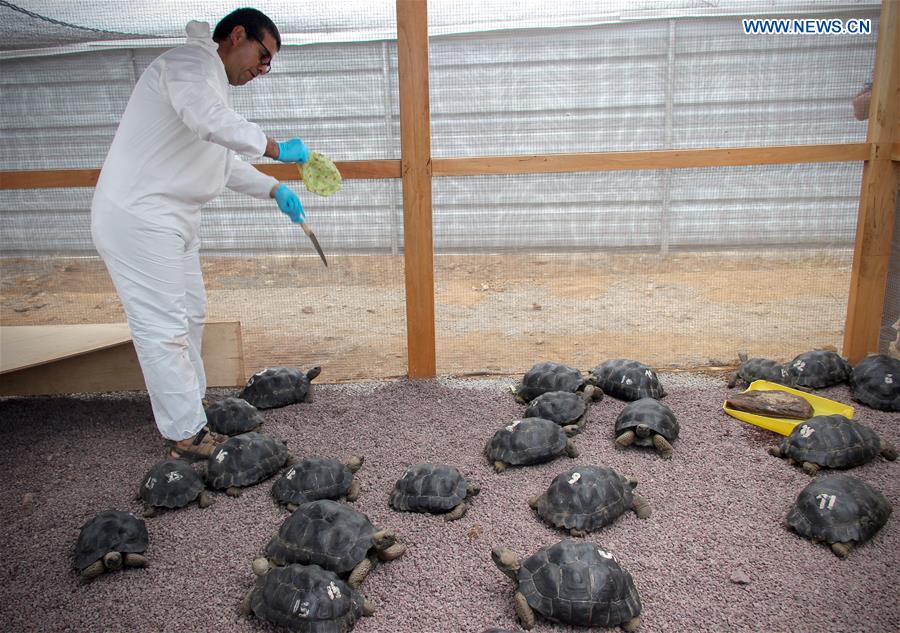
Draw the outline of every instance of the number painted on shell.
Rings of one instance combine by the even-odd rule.
[[[832,495],[824,493],[821,493],[815,497],[819,502],[819,506],[818,506],[820,510],[832,510],[837,500],[836,495]]]

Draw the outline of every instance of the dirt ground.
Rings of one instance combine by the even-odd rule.
[[[517,375],[539,360],[554,360],[587,370],[606,359],[634,358],[657,368],[711,370],[736,364],[739,350],[784,361],[817,347],[841,348],[850,276],[850,254],[818,251],[804,254],[716,253],[640,254],[456,255],[435,257],[435,315],[437,374],[444,375]],[[403,261],[401,256],[332,256],[327,270],[315,257],[204,258],[209,321],[241,320],[246,374],[270,365],[323,366],[321,383],[401,376],[407,373],[406,315]],[[1,259],[2,297],[0,323],[10,325],[122,322],[125,316],[102,264],[97,258],[17,259]]]

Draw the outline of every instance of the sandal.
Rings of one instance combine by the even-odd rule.
[[[210,457],[218,445],[226,441],[227,438],[211,431],[208,426],[204,426],[197,434],[189,444],[185,445],[171,440],[167,441],[167,447],[169,450],[169,457],[174,458],[182,458],[190,461],[194,461],[206,459]]]

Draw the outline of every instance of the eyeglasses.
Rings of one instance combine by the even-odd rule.
[[[263,50],[263,52],[259,60],[259,64],[265,67],[267,73],[271,70],[272,54],[259,37],[248,33],[249,38],[250,37],[259,43]]]

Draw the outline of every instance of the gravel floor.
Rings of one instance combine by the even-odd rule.
[[[630,512],[588,539],[615,553],[634,578],[644,604],[642,631],[900,631],[900,525],[897,515],[869,542],[843,560],[784,529],[782,522],[794,497],[811,478],[765,451],[779,437],[726,416],[720,407],[728,391],[721,380],[698,375],[662,374],[669,396],[664,400],[678,416],[682,431],[671,462],[639,447],[617,452],[612,445],[612,422],[625,403],[607,397],[589,411],[587,430],[575,439],[582,457],[495,474],[483,457],[483,445],[496,429],[523,414],[507,390],[514,380],[469,381],[449,379],[318,386],[315,401],[266,412],[263,431],[285,439],[294,456],[366,457],[358,476],[363,492],[353,507],[367,514],[376,526],[394,528],[409,550],[404,557],[375,569],[361,589],[377,605],[377,613],[356,623],[360,633],[480,632],[491,626],[516,629],[512,582],[491,563],[490,548],[503,545],[526,555],[565,536],[538,521],[525,500],[543,491],[555,475],[577,463],[602,464],[639,478],[638,490],[651,504],[654,514],[643,522]],[[107,396],[0,399],[1,539],[4,554],[0,559],[0,631],[271,631],[259,619],[239,617],[236,607],[254,580],[249,565],[288,514],[270,498],[271,480],[246,490],[239,499],[216,493],[214,506],[203,510],[194,506],[148,519],[150,567],[105,575],[83,587],[71,567],[71,554],[81,524],[103,509],[141,510],[134,497],[143,474],[162,454],[162,443],[151,420],[148,399],[139,393]],[[450,463],[483,488],[466,517],[449,524],[434,516],[392,512],[386,504],[389,492],[408,464],[424,461]],[[900,505],[900,465],[879,459],[851,471]],[[857,406],[857,419],[900,446],[900,416]],[[820,394],[850,403],[847,387],[835,387]],[[534,631],[569,631],[539,618]],[[212,397],[234,394],[219,389]]]

